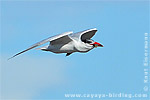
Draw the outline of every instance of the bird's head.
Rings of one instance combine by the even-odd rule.
[[[105,47],[103,45],[90,39],[85,40],[85,43],[87,43],[91,45],[93,45],[93,47]]]

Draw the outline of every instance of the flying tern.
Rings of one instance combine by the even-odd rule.
[[[29,50],[46,43],[49,42],[50,42],[49,45],[43,47],[37,48],[38,50],[49,51],[57,54],[60,53],[66,53],[66,56],[68,56],[73,53],[76,52],[86,53],[87,52],[96,47],[103,47],[103,45],[99,43],[94,41],[91,39],[95,34],[97,31],[97,29],[95,28],[91,29],[90,29],[75,33],[71,32],[67,32],[53,36],[36,43],[30,47],[16,54],[10,58],[8,59],[14,58],[14,57],[19,55]]]

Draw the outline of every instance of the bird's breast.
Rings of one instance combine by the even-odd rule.
[[[79,43],[76,43],[75,47],[77,51],[78,49],[78,52],[87,52],[92,49],[93,49],[93,46],[82,42],[77,42]]]

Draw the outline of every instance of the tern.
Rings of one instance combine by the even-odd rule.
[[[30,47],[16,54],[10,58],[8,59],[14,58],[14,57],[19,55],[29,50],[46,43],[49,42],[50,42],[49,45],[42,47],[36,49],[38,50],[49,51],[57,54],[62,53],[66,53],[66,56],[68,56],[73,53],[76,52],[85,53],[91,50],[96,47],[103,47],[103,45],[99,43],[94,41],[91,39],[95,34],[97,31],[97,29],[95,28],[91,29],[90,29],[75,33],[71,32],[67,32],[53,36],[36,43]]]

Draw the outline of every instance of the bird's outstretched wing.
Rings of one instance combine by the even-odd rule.
[[[70,36],[70,37],[76,40],[77,40],[81,41],[79,40],[84,41],[87,39],[90,39],[94,36],[97,31],[97,29],[95,28],[91,29],[90,29],[76,33],[68,35]]]
[[[66,32],[64,33],[50,37],[41,41],[37,43],[36,43],[30,47],[16,54],[10,58],[8,60],[15,57],[16,56],[21,54],[29,50],[41,45],[45,43],[53,41],[66,36],[73,33],[74,32]]]
[[[50,45],[56,45],[63,44],[64,45],[72,41],[72,40],[69,35],[65,35],[67,36],[64,36],[60,38],[56,39],[52,41],[50,41]]]

